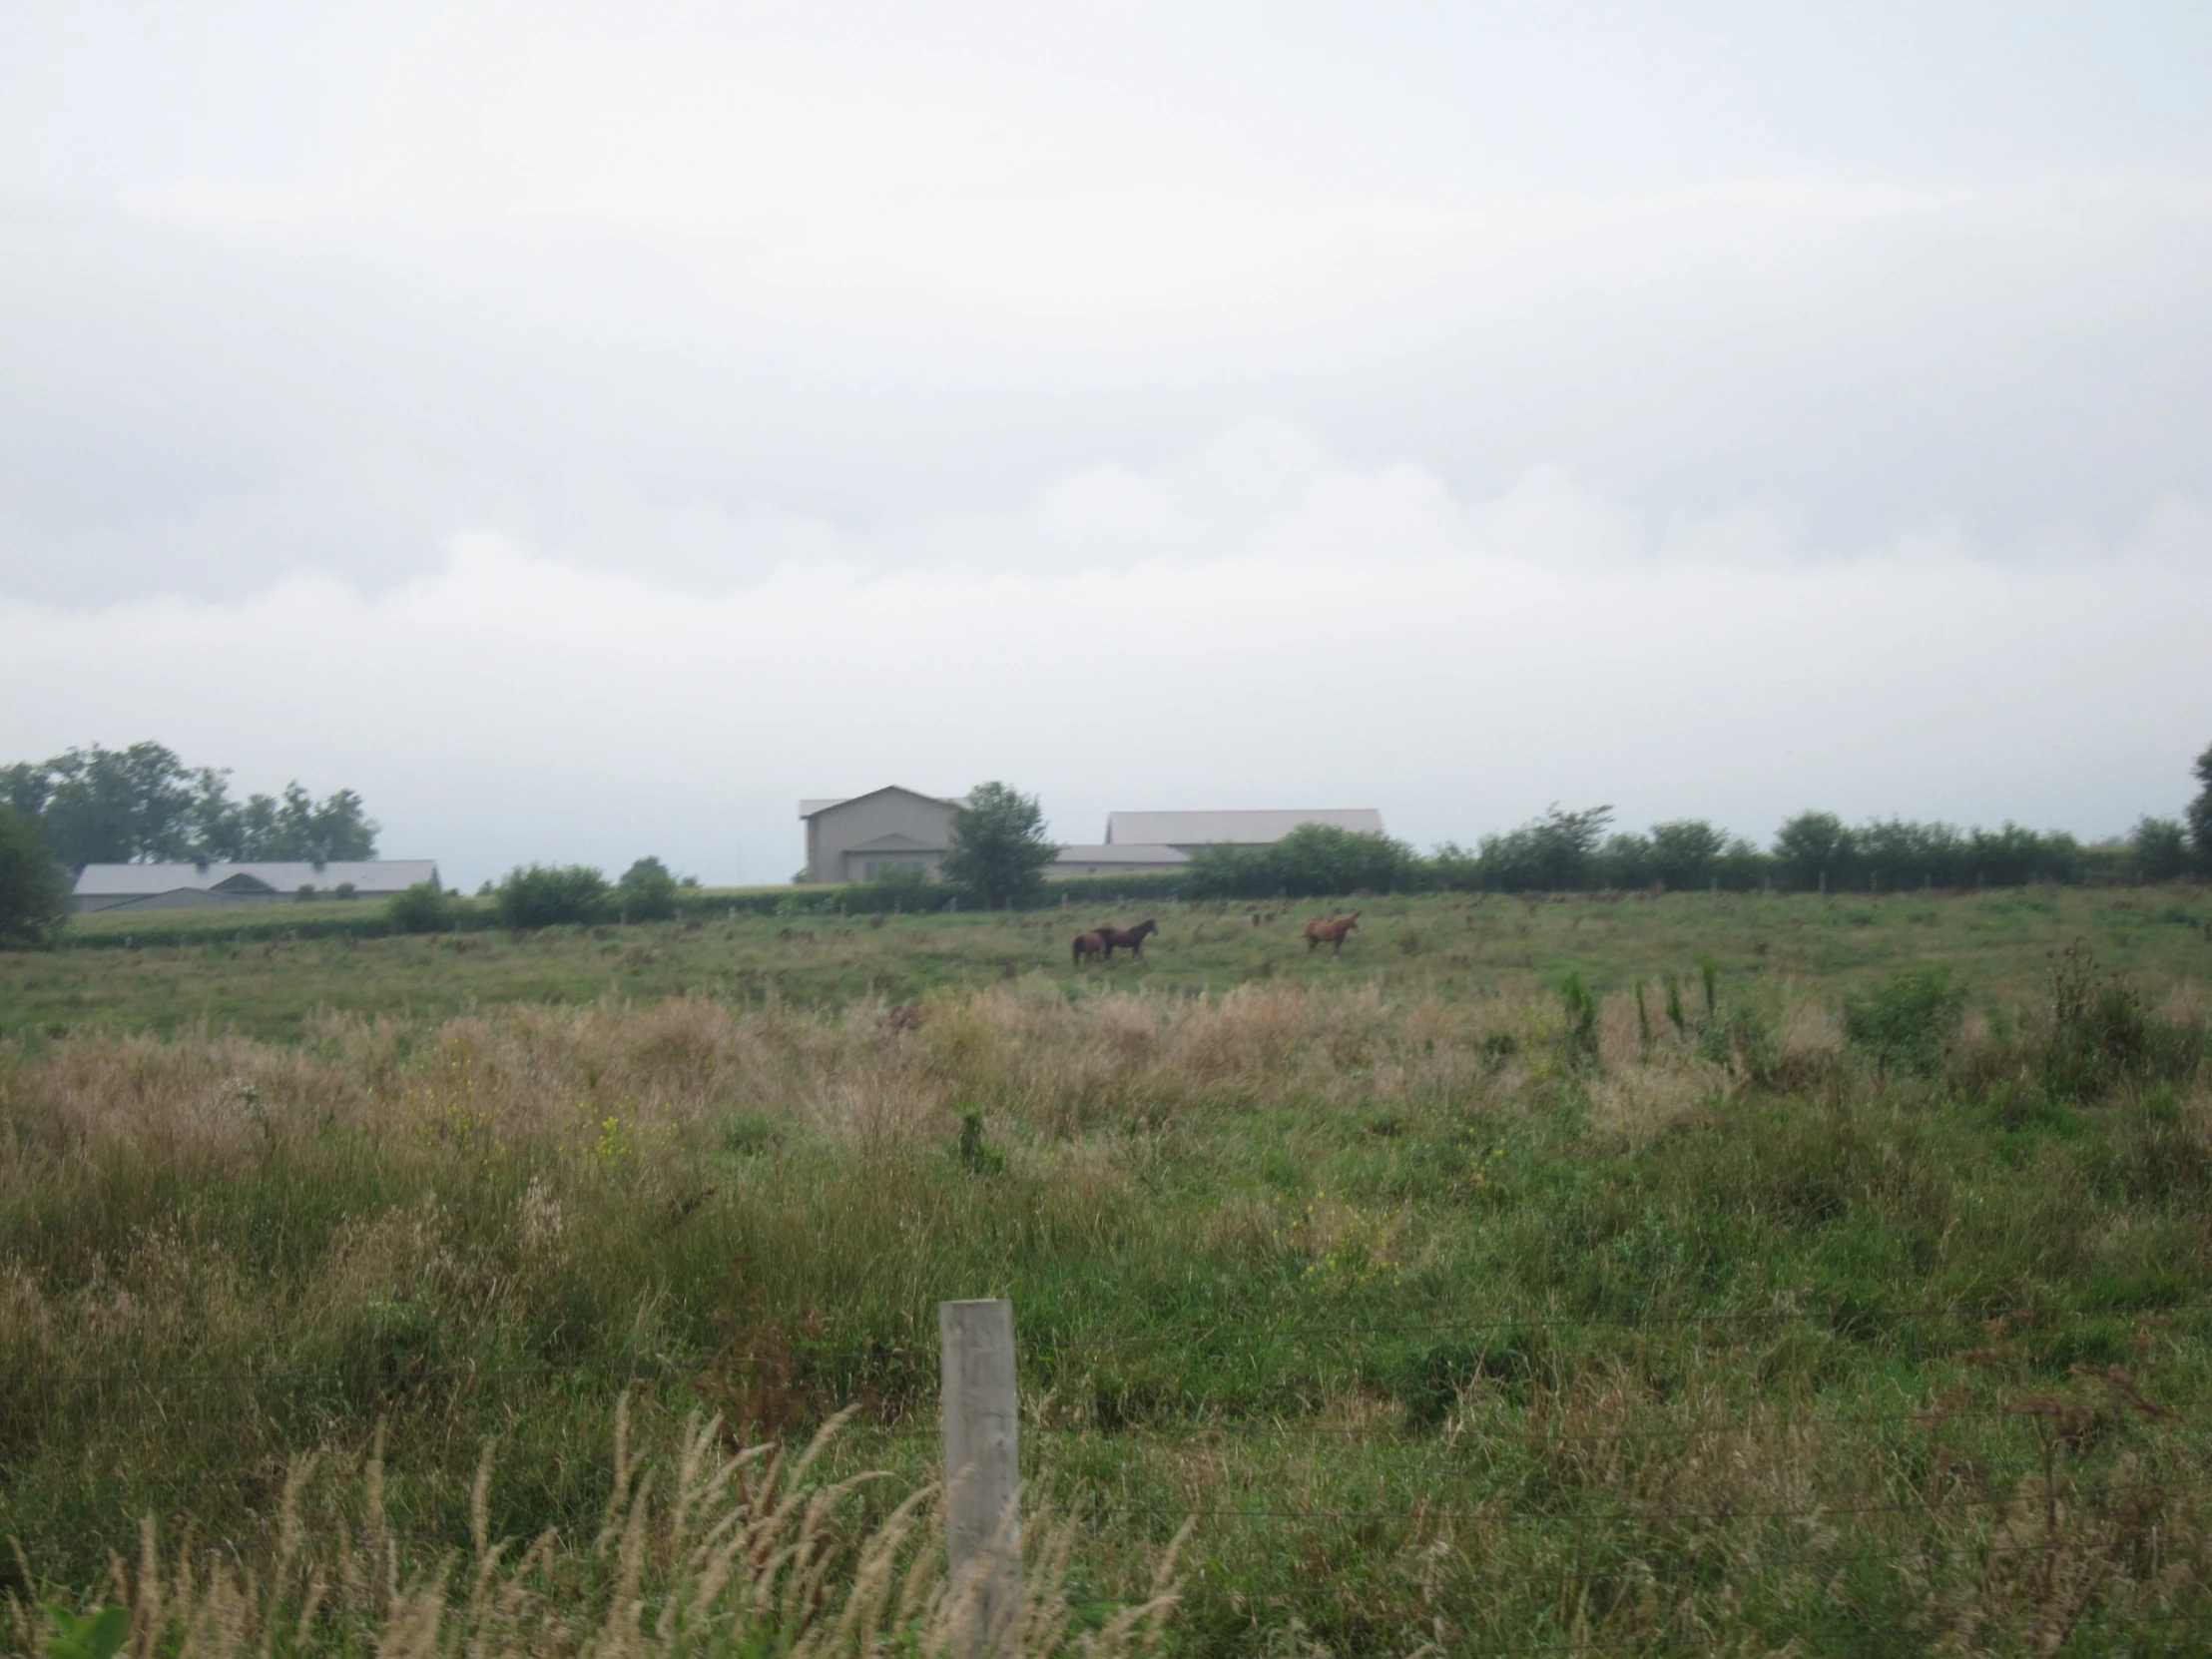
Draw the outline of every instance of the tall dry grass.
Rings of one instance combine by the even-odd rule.
[[[142,1521],[136,1563],[113,1558],[103,1598],[129,1612],[128,1652],[143,1659],[266,1659],[274,1653],[373,1652],[381,1659],[658,1659],[678,1655],[787,1655],[791,1659],[897,1654],[975,1659],[973,1589],[948,1583],[938,1486],[919,1485],[870,1522],[854,1523],[852,1499],[865,1487],[892,1478],[879,1471],[823,1479],[817,1464],[846,1420],[840,1413],[795,1453],[773,1443],[735,1447],[721,1420],[692,1416],[660,1459],[633,1455],[627,1408],[617,1408],[609,1500],[590,1534],[495,1538],[490,1518],[498,1445],[484,1447],[469,1502],[471,1548],[464,1554],[412,1536],[387,1507],[382,1436],[357,1460],[325,1450],[292,1459],[260,1550],[195,1537],[188,1521],[170,1541],[152,1516]],[[1047,1515],[1029,1518],[1021,1606],[993,1651],[1045,1659],[1158,1652],[1175,1603],[1180,1534],[1160,1555],[1150,1594],[1114,1608],[1072,1605],[1066,1591],[1075,1526]],[[7,1596],[11,1647],[26,1656],[44,1653],[52,1622],[48,1607]]]

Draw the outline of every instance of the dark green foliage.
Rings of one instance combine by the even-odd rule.
[[[497,887],[495,902],[500,920],[511,928],[533,928],[599,920],[607,908],[609,889],[601,871],[588,865],[547,866],[534,863],[512,869]]]
[[[1949,968],[1940,966],[1906,971],[1862,996],[1848,997],[1844,1006],[1847,1039],[1874,1055],[1879,1066],[1927,1076],[1941,1068],[1946,1047],[1958,1028],[1965,1006],[1966,989]]]
[[[1567,814],[1554,805],[1543,817],[1511,831],[1482,837],[1479,847],[1483,886],[1496,891],[1565,891],[1587,886],[1593,858],[1605,826],[1613,814],[1608,806]]]
[[[243,805],[229,802],[224,792],[221,774],[203,774],[210,782],[195,810],[200,824],[195,854],[215,860],[302,860],[320,862],[373,858],[378,826],[367,818],[362,800],[350,790],[338,790],[317,804],[296,781],[286,785],[279,798],[253,794]]]
[[[37,948],[52,944],[66,927],[70,913],[67,880],[35,824],[12,806],[0,803],[0,948]]]
[[[1774,844],[1774,872],[1781,885],[1798,890],[1898,890],[1923,887],[1953,888],[2075,881],[2083,874],[2083,852],[2075,837],[2062,831],[2036,832],[2008,823],[1999,830],[1962,831],[1949,825],[1899,820],[1877,821],[1853,830],[1831,813],[1805,813],[1783,825]]]
[[[456,901],[434,880],[414,884],[392,896],[384,907],[393,931],[416,934],[446,932],[453,926]]]
[[[160,744],[144,742],[116,752],[95,744],[37,763],[18,763],[0,771],[0,792],[15,809],[38,822],[61,861],[74,869],[95,862],[293,859],[323,861],[373,858],[377,826],[367,818],[359,796],[341,789],[317,804],[295,780],[276,798],[257,794],[240,803],[228,798],[228,770],[187,767],[176,754]]]
[[[130,1618],[126,1607],[110,1605],[80,1616],[57,1604],[48,1603],[45,1609],[55,1631],[47,1640],[46,1651],[51,1659],[112,1659],[129,1637]]]
[[[614,899],[624,917],[633,922],[666,919],[676,914],[678,881],[657,856],[647,856],[636,860],[625,872],[615,888]]]
[[[2200,870],[2212,874],[2212,747],[2208,747],[2196,760],[2192,773],[2200,785],[2199,792],[2188,808],[2186,815],[2191,846]]]
[[[1579,1061],[1594,1061],[1598,1052],[1598,1033],[1599,1001],[1583,982],[1578,971],[1570,971],[1561,985],[1561,996],[1566,1018],[1565,1041],[1570,1057]]]
[[[2135,873],[2145,880],[2168,881],[2189,872],[2195,860],[2184,827],[2177,821],[2146,816],[2138,821],[2130,836],[2130,852]]]
[[[942,909],[954,895],[944,884],[931,881],[922,869],[911,866],[895,866],[867,881],[848,884],[835,891],[836,908],[846,914],[913,914]]]
[[[1729,838],[1705,821],[1685,820],[1654,825],[1649,832],[1648,880],[1620,885],[1656,885],[1672,890],[1705,888],[1719,880],[1722,859],[1730,847]]]
[[[1026,797],[1001,782],[988,782],[971,789],[965,806],[954,813],[942,875],[973,903],[985,908],[1027,905],[1043,895],[1043,871],[1057,855],[1057,846],[1046,836],[1041,809],[1035,797]]]
[[[957,1155],[962,1167],[972,1174],[995,1175],[1003,1173],[1006,1166],[1005,1153],[986,1145],[981,1113],[971,1110],[963,1113],[957,1148]]]
[[[2041,1065],[2045,1087],[2054,1098],[2080,1103],[2094,1103],[2130,1081],[2187,1077],[2203,1059],[2203,1037],[2199,1028],[2178,1026],[2149,1009],[2133,982],[2117,974],[2104,974],[2091,953],[2077,944],[2057,953],[2051,976],[2051,1018]]]
[[[1278,841],[1265,847],[1205,846],[1193,855],[1184,872],[1184,887],[1193,898],[1244,898],[1344,896],[1359,891],[1387,892],[1408,890],[1416,884],[1415,860],[1408,846],[1379,832],[1357,832],[1326,825],[1302,825]]]
[[[1857,870],[1856,836],[1835,814],[1806,812],[1786,822],[1778,831],[1773,848],[1778,879],[1784,886],[1804,890],[1841,887]]]

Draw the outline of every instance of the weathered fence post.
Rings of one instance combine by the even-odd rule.
[[[1011,1302],[1001,1300],[947,1301],[939,1304],[949,1596],[961,1619],[956,1637],[961,1653],[978,1658],[1017,1654],[1021,1597],[1018,1432],[1018,1405]]]

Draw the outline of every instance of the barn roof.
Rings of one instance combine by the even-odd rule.
[[[188,890],[234,893],[294,893],[304,884],[326,892],[348,883],[361,892],[392,892],[439,877],[434,859],[401,859],[393,860],[264,861],[229,863],[89,863],[79,875],[72,892],[78,896],[134,897]]]
[[[1357,832],[1382,832],[1381,813],[1374,809],[1321,809],[1309,810],[1194,811],[1190,812],[1120,812],[1109,815],[1106,840],[1110,843],[1132,842],[1183,845],[1214,843],[1264,844],[1278,840],[1302,825],[1319,824]]]
[[[891,832],[842,849],[848,853],[908,851],[942,851],[941,845],[898,832]]]
[[[1105,844],[1067,844],[1059,846],[1057,856],[1060,863],[1114,863],[1126,865],[1177,865],[1187,862],[1189,855],[1174,845],[1125,842]]]
[[[938,798],[902,786],[890,785],[849,798],[803,798],[799,804],[799,816],[803,821],[834,808],[877,795],[892,793],[904,794],[923,801],[956,809],[967,806],[966,798]]]

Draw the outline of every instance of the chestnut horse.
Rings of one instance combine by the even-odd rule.
[[[1077,935],[1073,942],[1073,963],[1078,967],[1087,959],[1104,957],[1108,947],[1105,931],[1093,930]]]
[[[1125,948],[1141,960],[1145,938],[1158,930],[1156,922],[1148,918],[1133,929],[1103,927],[1097,931],[1104,942],[1106,958],[1110,961],[1115,948]]]
[[[1332,943],[1335,954],[1341,954],[1342,946],[1348,934],[1358,926],[1359,910],[1348,915],[1332,917],[1328,919],[1315,918],[1306,925],[1305,934],[1310,953],[1323,942]]]

